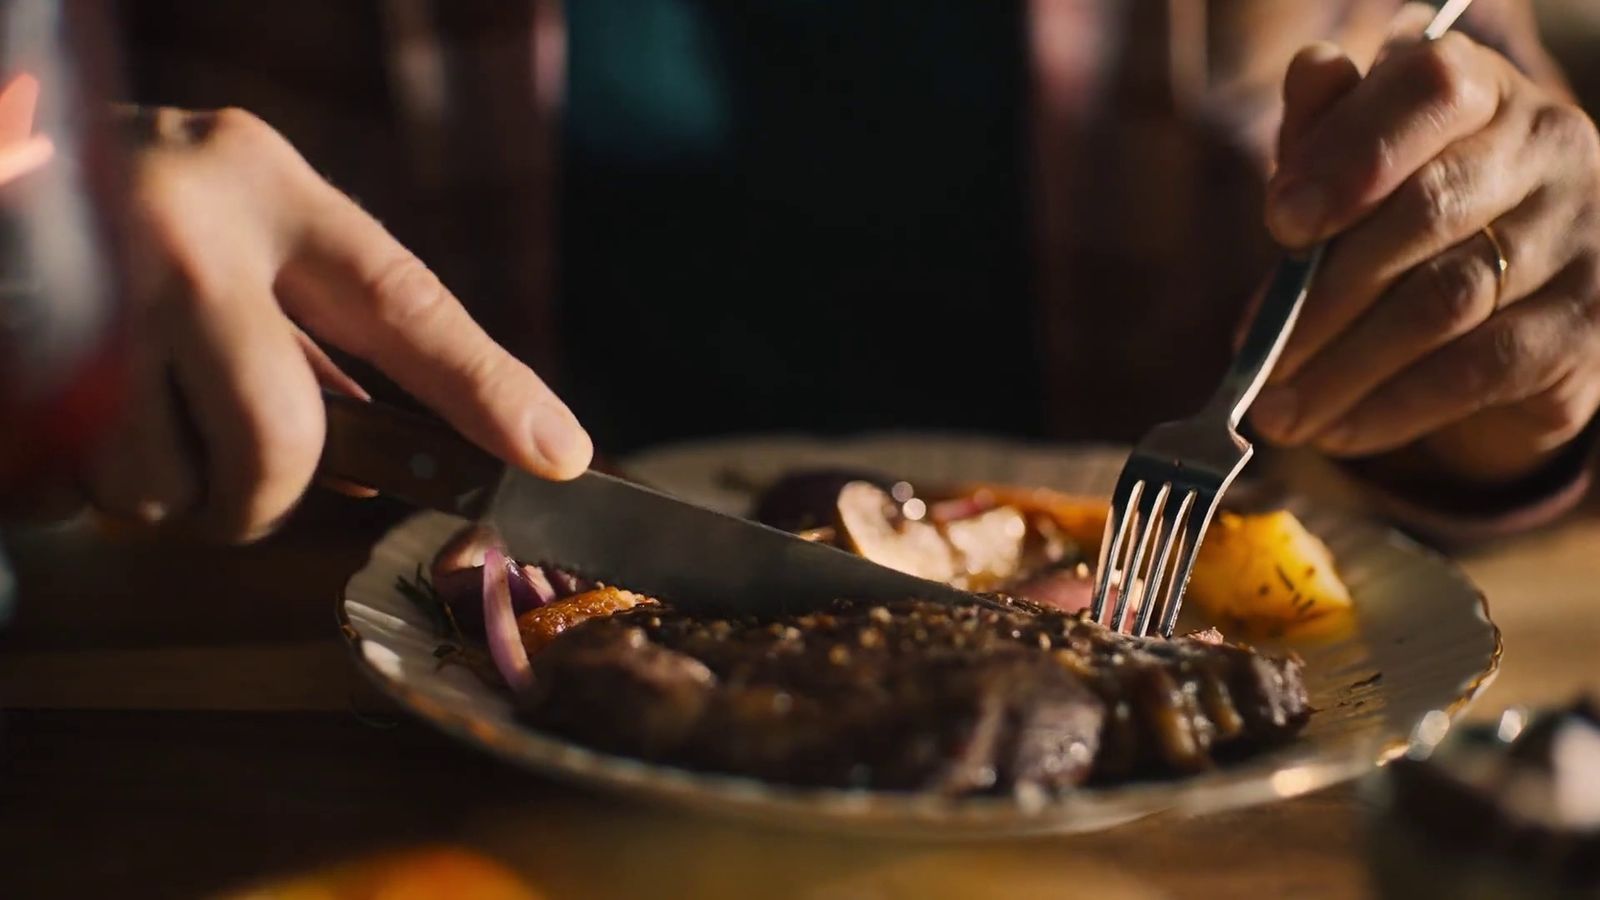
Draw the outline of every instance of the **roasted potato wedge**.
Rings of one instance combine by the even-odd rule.
[[[1352,596],[1337,574],[1330,552],[1320,539],[1311,534],[1291,512],[1281,510],[1258,514],[1218,513],[1208,532],[1193,569],[1187,597],[1226,632],[1303,639],[1339,636],[1353,626]]]
[[[1343,635],[1354,625],[1351,595],[1338,575],[1327,547],[1286,510],[1257,513],[1218,512],[1200,550],[1186,596],[1213,622],[1232,635],[1312,640]],[[1102,541],[1108,509],[1104,501],[1042,488],[983,484],[963,486],[960,494],[1052,518],[1092,562]]]

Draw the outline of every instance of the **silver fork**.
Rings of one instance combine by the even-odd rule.
[[[1253,446],[1238,434],[1237,425],[1263,385],[1299,313],[1323,252],[1320,245],[1304,258],[1286,258],[1278,268],[1242,346],[1218,391],[1199,413],[1187,419],[1157,425],[1135,446],[1117,482],[1102,543],[1090,612],[1091,617],[1114,630],[1144,636],[1158,606],[1162,608],[1160,635],[1171,636],[1196,554],[1222,495],[1252,456]],[[1121,579],[1109,622],[1103,618],[1114,576]],[[1126,617],[1130,608],[1137,612],[1130,628]]]
[[[1190,418],[1156,425],[1134,448],[1114,489],[1098,564],[1089,616],[1117,631],[1144,636],[1159,606],[1159,634],[1171,637],[1196,555],[1221,498],[1253,454],[1253,447],[1236,431],[1240,421],[1263,386],[1294,325],[1326,246],[1318,245],[1303,258],[1286,258],[1279,266],[1241,348],[1216,394],[1200,412]],[[1447,0],[1424,31],[1424,40],[1435,40],[1452,26],[1473,0]],[[1113,578],[1119,583],[1109,622],[1104,616]],[[1127,620],[1130,608],[1136,612],[1132,624]]]

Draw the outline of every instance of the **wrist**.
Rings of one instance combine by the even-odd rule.
[[[1495,493],[1515,490],[1520,486],[1537,481],[1553,468],[1560,468],[1576,447],[1587,441],[1587,429],[1578,436],[1553,445],[1503,439],[1478,440],[1447,434],[1429,436],[1401,453],[1408,455],[1407,465],[1414,470],[1413,476],[1457,486],[1465,491]]]
[[[1520,516],[1522,512],[1548,506],[1556,499],[1581,494],[1587,487],[1589,469],[1600,435],[1594,421],[1577,436],[1558,446],[1514,454],[1505,451],[1463,450],[1472,444],[1431,438],[1403,449],[1373,457],[1346,461],[1345,467],[1364,482],[1401,504],[1442,514],[1478,520]]]

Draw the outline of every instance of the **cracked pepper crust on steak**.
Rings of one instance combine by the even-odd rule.
[[[950,795],[1058,792],[1079,784],[1205,770],[1218,756],[1286,740],[1301,729],[1311,712],[1297,657],[1271,658],[1210,633],[1168,640],[1121,636],[1080,617],[1009,600],[1005,610],[910,600],[878,605],[840,602],[823,611],[758,619],[706,619],[654,602],[579,624],[563,633],[534,658],[534,688],[520,700],[520,713],[529,724],[601,750],[704,771],[751,776],[783,784],[932,792]]]

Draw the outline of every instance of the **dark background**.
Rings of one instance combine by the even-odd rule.
[[[569,4],[569,67],[559,204],[561,370],[547,372],[608,453],[622,453],[648,443],[734,431],[793,430],[837,433],[886,427],[1046,435],[1025,164],[1027,76],[1019,3],[943,4],[893,0],[853,5],[848,20],[809,0],[732,4],[695,0],[586,0]],[[120,0],[134,99],[200,108],[234,104],[256,111],[434,267],[488,329],[506,338],[517,321],[498,302],[482,258],[460,258],[462,217],[413,189],[382,56],[382,17],[372,0],[281,0],[269,5],[186,0]],[[1588,0],[1541,0],[1547,39],[1593,110],[1600,101],[1600,5]],[[1208,368],[1144,359],[1148,393],[1135,404],[1147,418],[1181,414],[1210,379]],[[1192,235],[1203,260],[1261,240],[1252,205],[1233,216],[1244,223]],[[1148,423],[1133,415],[1104,435],[1049,430],[1055,436],[1131,438]],[[1104,365],[1092,361],[1072,378],[1083,392],[1101,391]],[[1086,346],[1072,354],[1119,361],[1119,349]],[[1125,266],[1103,279],[1125,287],[1141,273]],[[1157,334],[1161,346],[1193,335]],[[501,251],[479,247],[475,257],[500,258]],[[1101,344],[1124,329],[1106,325]]]

